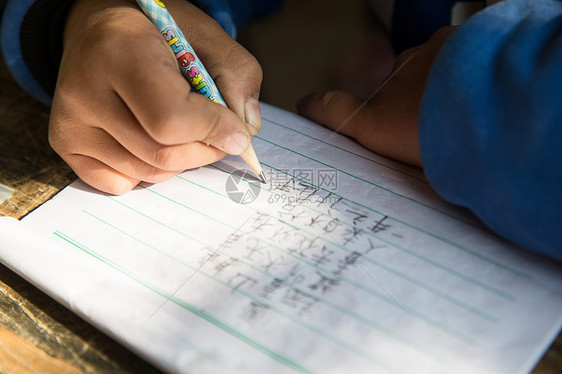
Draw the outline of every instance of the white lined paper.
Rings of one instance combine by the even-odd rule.
[[[23,251],[3,250],[2,260],[90,321],[160,367],[169,371],[312,372],[524,372],[528,371],[560,327],[562,297],[558,286],[562,277],[559,265],[511,246],[484,229],[473,216],[444,202],[432,191],[419,170],[377,156],[349,140],[294,115],[262,104],[264,128],[253,143],[271,183],[264,185],[252,181],[259,189],[256,201],[242,205],[231,200],[225,188],[228,177],[245,184],[235,172],[245,166],[235,156],[200,169],[188,171],[162,184],[143,184],[122,197],[103,196],[78,181],[24,219],[19,225],[47,238],[57,250],[49,260],[60,268],[61,257],[68,253],[73,267],[88,269],[89,282],[67,293],[64,286],[78,277],[36,270],[20,265],[42,248],[27,248]]]

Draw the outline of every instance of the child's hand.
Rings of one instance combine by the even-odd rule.
[[[366,147],[380,154],[414,165],[421,166],[418,136],[418,121],[421,102],[426,81],[434,60],[448,36],[454,31],[453,27],[439,29],[427,43],[404,52],[396,58],[395,69],[407,61],[401,70],[364,106],[364,100],[345,92],[333,91],[312,94],[299,101],[298,109],[301,114],[332,129],[352,137]]]
[[[216,22],[185,0],[166,0],[166,5],[219,87],[231,110],[197,93],[190,93],[190,85],[179,71],[173,52],[157,29],[143,13],[134,0],[77,0],[69,15],[64,36],[64,50],[51,112],[49,139],[53,148],[85,182],[105,192],[120,194],[127,192],[141,181],[161,182],[184,170],[208,164],[224,157],[226,153],[241,154],[249,144],[249,136],[257,133],[262,124],[257,100],[262,78],[261,68],[253,56],[228,36]]]

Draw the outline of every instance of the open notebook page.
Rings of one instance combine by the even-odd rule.
[[[558,332],[562,321],[561,265],[513,247],[486,230],[470,213],[447,204],[433,192],[420,171],[372,154],[351,140],[287,112],[262,104],[263,130],[252,140],[270,183],[260,185],[239,157],[230,157],[212,165],[185,172],[161,184],[142,184],[126,195],[117,197],[96,192],[78,180],[20,222],[4,219],[0,225],[2,261],[94,325],[164,370],[199,373],[234,372],[267,373],[304,372],[329,373],[486,373],[516,373],[530,370]]]

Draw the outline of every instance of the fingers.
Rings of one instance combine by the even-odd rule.
[[[115,195],[121,195],[133,189],[140,181],[122,174],[104,164],[97,160],[87,156],[81,155],[68,155],[62,159],[75,171],[79,178],[91,186],[101,191]]]
[[[225,98],[235,104],[235,113],[226,107],[212,102],[202,95],[192,93],[188,83],[179,70],[172,51],[155,27],[131,0],[77,0],[70,14],[64,37],[64,50],[50,118],[49,137],[52,146],[85,182],[100,190],[116,194],[124,193],[141,181],[160,182],[184,170],[212,163],[224,157],[225,153],[242,154],[249,145],[249,131],[256,134],[260,126],[246,128],[246,112],[259,115],[258,96],[261,79],[261,69],[248,53],[223,32],[215,22],[185,1],[167,1],[190,13],[185,17],[193,23],[186,29],[195,40],[203,39],[200,49],[211,57],[218,50],[228,51],[229,55],[211,61],[219,80],[224,77],[226,92]],[[236,92],[236,85],[227,83],[235,74],[241,77],[241,91]],[[227,58],[240,65],[234,69],[223,67]],[[245,76],[259,76],[250,84],[243,83],[252,81]],[[213,26],[208,34],[207,25]]]
[[[309,95],[300,101],[298,107],[299,113],[334,130],[354,138],[364,146],[378,153],[397,160],[415,165],[421,165],[417,135],[417,110],[400,101],[400,97],[380,100],[382,94],[369,102],[365,102],[361,99],[345,92],[339,91],[330,91]]]
[[[115,138],[100,128],[81,125],[74,131],[68,131],[72,126],[66,126],[66,134],[72,133],[76,136],[63,136],[56,134],[56,126],[51,126],[50,141],[52,146],[59,154],[77,173],[85,182],[100,190],[115,194],[124,193],[133,187],[140,181],[155,183],[162,182],[184,170],[212,163],[222,158],[225,154],[215,149],[198,142],[173,146],[164,146],[147,143],[149,148],[159,147],[157,151],[144,153],[151,163],[145,161],[131,153]],[[87,169],[91,166],[96,166],[91,170]],[[115,185],[111,185],[111,181],[115,181]],[[142,142],[134,145],[142,145]]]
[[[219,88],[223,97],[232,111],[247,124],[247,128],[250,135],[255,135],[261,129],[261,115],[258,101],[263,74],[260,64],[249,52],[234,40],[223,30],[221,26],[194,6],[183,0],[173,0],[166,3],[172,15],[185,34],[192,46]]]
[[[178,71],[150,60],[139,62],[136,67],[136,72],[112,70],[111,82],[113,87],[145,131],[150,137],[160,144],[171,145],[200,141],[214,146],[229,154],[241,154],[247,147],[249,143],[249,135],[243,122],[232,112],[223,106],[212,102],[203,96],[189,91],[188,84]]]
[[[77,101],[76,97],[62,95],[59,91],[55,97],[49,125],[49,140],[53,148],[86,182],[99,189],[112,193],[123,190],[122,178],[129,181],[128,186],[132,188],[138,181],[161,182],[184,170],[212,163],[224,157],[224,152],[200,142],[183,143],[169,146],[158,143],[148,135],[116,95],[106,95],[95,100],[105,110],[101,111],[85,111],[86,105]],[[89,158],[100,162],[96,164],[96,172],[92,175],[90,171],[81,169],[93,163],[84,161]],[[109,180],[116,180],[116,188],[110,187]],[[104,174],[107,178],[100,178]],[[101,175],[101,170],[106,170]]]
[[[366,125],[364,108],[362,107],[363,101],[351,94],[341,91],[327,91],[329,92],[316,93],[309,95],[298,102],[297,107],[300,114],[333,130],[355,138],[360,138],[361,129]]]
[[[399,123],[400,119],[394,118],[386,112],[393,113],[393,108],[375,101],[371,102],[365,102],[361,99],[345,92],[339,91],[329,91],[309,95],[300,101],[298,107],[299,113],[310,119],[336,131],[352,137],[366,147],[378,153],[406,162],[415,164],[414,154],[417,144],[406,139],[412,137],[404,131],[405,124]]]
[[[169,171],[190,169],[214,162],[224,157],[225,153],[215,147],[206,145],[198,141],[171,145],[164,145],[154,140],[142,127],[122,101],[116,100],[107,103],[105,107],[111,115],[98,121],[100,127],[131,154],[148,164],[160,169]],[[115,123],[119,126],[109,126]]]
[[[299,103],[298,110],[303,115],[334,130],[353,137],[366,147],[380,154],[414,165],[421,166],[418,136],[418,119],[425,85],[434,60],[441,47],[454,28],[443,28],[436,32],[428,42],[418,47],[406,51],[397,57],[394,69],[386,82],[369,101],[364,101],[345,92],[332,91],[310,95]]]
[[[143,19],[146,25],[146,30],[137,25],[133,31],[117,25],[121,29],[113,43],[104,42],[100,47],[99,53],[116,54],[115,50],[106,50],[108,44],[111,49],[119,48],[118,56],[108,61],[106,77],[113,89],[121,98],[147,133],[158,143],[169,145],[201,141],[231,154],[241,154],[249,145],[249,134],[244,124],[234,113],[224,106],[213,103],[204,96],[190,92],[189,84],[179,71],[175,61],[170,55],[171,50],[149,21]],[[141,50],[151,51],[133,59],[128,57]],[[133,33],[134,37],[126,37],[129,32]]]

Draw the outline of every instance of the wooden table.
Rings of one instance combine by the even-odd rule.
[[[51,373],[80,372],[97,373],[114,372],[157,373],[156,369],[81,319],[4,266],[0,265],[0,373],[23,373],[32,372]],[[13,188],[15,192],[10,199],[0,204],[0,215],[21,218],[50,198],[77,177],[71,170],[50,148],[47,141],[48,109],[35,101],[14,83],[3,65],[0,65],[0,183]],[[539,363],[533,373],[562,373],[562,336],[561,334]]]

